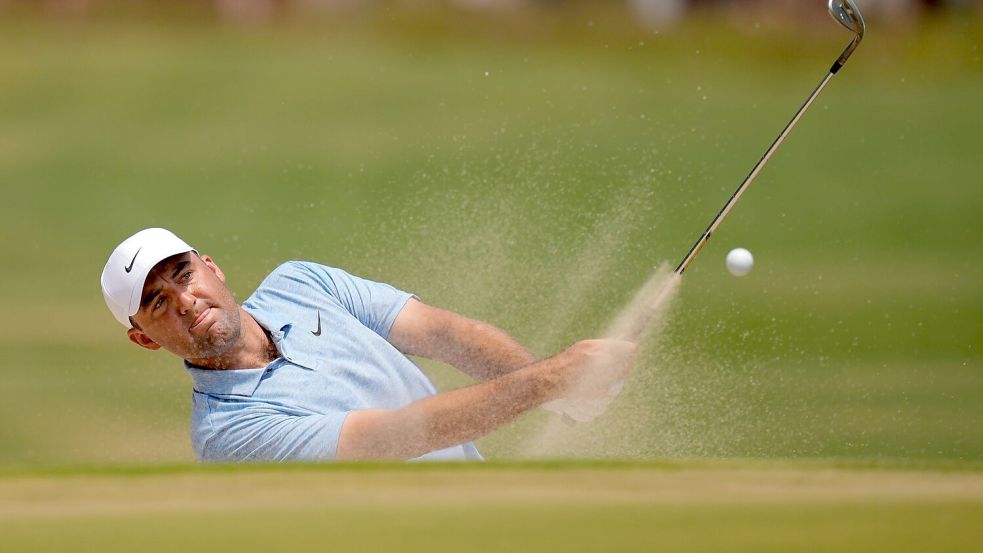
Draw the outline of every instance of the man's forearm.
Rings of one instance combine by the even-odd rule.
[[[536,362],[535,357],[507,333],[490,324],[467,318],[452,312],[429,306],[412,298],[404,307],[395,321],[389,336],[390,342],[404,353],[445,362],[481,381],[490,380]]]
[[[565,352],[546,360],[526,367],[487,382],[421,399],[398,410],[374,410],[353,412],[345,423],[337,454],[340,459],[392,458],[405,459],[417,457],[426,453],[474,440],[491,432],[514,419],[524,412],[557,397],[562,392],[559,374],[566,365],[575,361],[576,355]]]
[[[437,354],[436,358],[453,366],[480,381],[487,381],[507,374],[536,362],[535,356],[509,335],[500,329],[487,323],[461,317],[447,326],[443,333],[443,340],[437,341]]]

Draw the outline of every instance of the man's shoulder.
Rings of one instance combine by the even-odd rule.
[[[315,262],[306,260],[288,260],[283,262],[271,271],[267,277],[283,274],[309,274],[316,271],[330,270],[331,268]]]
[[[296,284],[317,280],[319,276],[327,273],[333,270],[333,268],[314,262],[301,260],[289,260],[282,263],[270,272],[264,279],[257,288],[257,292],[265,288],[278,288],[291,283]]]
[[[282,263],[270,272],[248,298],[243,303],[244,307],[257,307],[271,303],[276,303],[296,293],[306,294],[318,285],[319,274],[331,269],[310,261],[290,260]]]
[[[269,273],[255,290],[243,303],[243,307],[259,309],[281,307],[286,303],[306,305],[317,298],[337,295],[337,281],[344,270],[309,261],[297,260],[290,260],[282,263]]]

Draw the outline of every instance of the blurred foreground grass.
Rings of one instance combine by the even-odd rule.
[[[813,463],[729,463],[512,463],[417,465],[178,467],[165,469],[34,472],[0,472],[0,547],[8,551],[98,550],[103,551],[204,551],[234,547],[270,547],[282,551],[298,551],[330,544],[336,548],[413,551],[457,551],[463,542],[476,551],[650,551],[657,547],[681,551],[846,551],[921,550],[972,551],[977,547],[975,523],[983,513],[983,479],[978,466],[915,469],[835,466]]]
[[[660,261],[678,261],[848,40],[831,21],[829,32],[784,33],[703,22],[662,34],[469,36],[463,31],[427,34],[414,26],[293,26],[238,31],[217,26],[111,22],[44,25],[15,19],[0,23],[0,175],[6,201],[0,203],[0,349],[0,465],[190,460],[186,426],[190,387],[178,361],[132,348],[102,305],[97,277],[112,246],[143,226],[168,226],[217,259],[241,299],[282,259],[312,259],[414,291],[429,302],[493,321],[544,355],[599,331]],[[612,422],[584,430],[562,454],[597,456],[789,456],[983,459],[983,266],[979,140],[983,119],[979,21],[945,20],[917,29],[871,34],[843,72],[836,78],[691,269],[660,341],[650,347]],[[536,413],[482,442],[489,456],[522,456],[545,416]],[[734,246],[748,247],[758,259],[754,273],[741,281],[724,274],[723,255]],[[426,366],[442,388],[466,382],[447,368]]]

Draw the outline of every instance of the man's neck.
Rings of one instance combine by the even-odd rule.
[[[241,322],[241,333],[238,342],[226,352],[216,357],[192,359],[187,359],[188,362],[196,366],[208,369],[222,370],[265,367],[268,363],[279,357],[279,353],[269,333],[245,310],[239,307]]]

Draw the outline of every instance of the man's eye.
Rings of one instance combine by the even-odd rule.
[[[164,301],[164,298],[158,298],[155,302],[153,307],[153,311],[159,308],[163,305]]]
[[[192,271],[189,271],[185,273],[181,277],[183,281],[189,281],[191,278]]]

